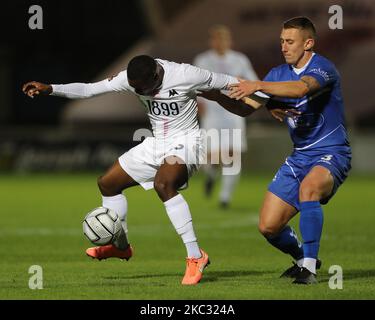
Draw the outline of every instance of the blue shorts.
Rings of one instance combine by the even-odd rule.
[[[300,210],[299,191],[301,182],[314,166],[322,166],[328,169],[334,178],[334,186],[331,194],[327,198],[320,200],[321,204],[326,204],[336,192],[338,188],[345,180],[351,167],[351,152],[346,150],[342,151],[338,150],[333,151],[327,148],[328,149],[312,150],[296,151],[290,156],[289,156],[276,174],[273,180],[269,185],[268,190],[286,202],[294,207],[299,211]]]

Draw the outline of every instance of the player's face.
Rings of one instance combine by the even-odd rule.
[[[230,33],[225,31],[215,31],[217,32],[212,32],[212,33],[209,40],[210,47],[216,51],[221,54],[223,54],[228,50],[231,48],[231,44],[232,42]]]
[[[298,62],[304,57],[306,46],[306,41],[305,36],[303,31],[298,29],[292,28],[283,29],[281,33],[280,39],[281,43],[281,49],[285,59],[288,64],[294,65],[298,67]]]
[[[164,69],[158,64],[157,63],[157,68],[155,73],[153,77],[149,80],[132,80],[128,79],[130,87],[131,86],[132,86],[137,94],[145,96],[155,96],[160,90],[160,88],[162,84],[164,73]]]

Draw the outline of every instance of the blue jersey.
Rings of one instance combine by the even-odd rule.
[[[287,98],[273,97],[274,100],[280,101],[280,106],[297,109],[302,114],[291,118],[286,118],[291,138],[294,144],[295,150],[313,150],[330,148],[339,151],[350,152],[350,148],[346,132],[343,101],[340,85],[340,76],[333,63],[319,54],[314,54],[309,63],[303,68],[299,70],[294,68],[288,64],[284,64],[272,69],[265,78],[264,81],[276,82],[287,81],[297,81],[304,76],[310,76],[316,79],[319,83],[321,87],[318,91],[300,98]]]

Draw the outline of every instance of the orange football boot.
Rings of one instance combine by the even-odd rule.
[[[209,259],[208,254],[201,249],[200,250],[202,257],[200,258],[186,258],[186,262],[187,264],[185,274],[182,280],[182,284],[185,285],[194,285],[200,282],[202,275],[203,271],[210,263]]]
[[[113,258],[126,259],[127,261],[132,257],[133,253],[133,249],[130,244],[125,250],[121,250],[114,246],[115,245],[110,244],[110,245],[101,246],[89,248],[86,250],[86,254],[90,257],[94,258],[95,259],[101,260],[109,258]]]

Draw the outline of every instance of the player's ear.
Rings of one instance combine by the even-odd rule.
[[[309,51],[313,49],[314,45],[315,44],[314,39],[310,38],[305,41],[304,49],[305,51]]]

